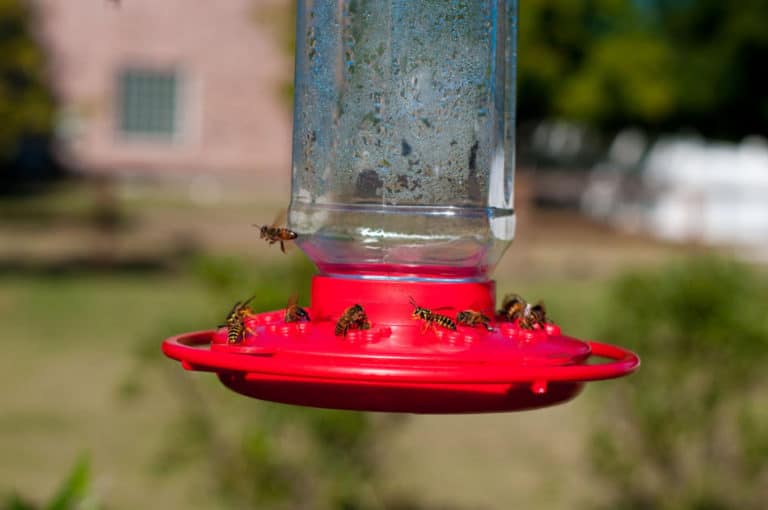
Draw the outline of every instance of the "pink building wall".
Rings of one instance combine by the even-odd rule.
[[[291,80],[292,61],[279,46],[278,38],[263,23],[254,20],[254,10],[288,3],[284,0],[120,0],[30,0],[37,8],[41,36],[48,50],[52,78],[62,103],[60,132],[66,154],[85,172],[104,172],[136,174],[213,172],[231,174],[287,172],[290,164],[290,111],[279,94],[280,86]],[[117,75],[127,67],[178,71],[183,83],[179,97],[181,110],[179,135],[172,140],[130,139],[120,133],[117,109]]]

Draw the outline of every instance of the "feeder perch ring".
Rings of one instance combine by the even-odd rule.
[[[181,362],[187,370],[215,372],[228,388],[254,398],[299,405],[367,411],[427,413],[463,413],[511,411],[545,407],[567,401],[578,394],[586,382],[620,377],[635,371],[641,361],[632,351],[604,343],[582,341],[562,334],[554,323],[536,331],[523,330],[514,323],[495,321],[490,331],[477,327],[458,326],[456,331],[438,328],[422,332],[421,324],[410,319],[409,296],[417,302],[432,304],[446,299],[462,307],[481,301],[481,309],[492,307],[493,282],[446,284],[350,280],[316,276],[313,282],[313,307],[306,308],[313,322],[284,323],[284,310],[255,314],[246,320],[249,332],[241,344],[228,344],[226,328],[178,335],[164,341],[163,353]],[[361,301],[373,323],[371,330],[352,331],[346,336],[334,335],[335,319],[352,300]],[[605,363],[590,363],[596,358],[607,358]]]

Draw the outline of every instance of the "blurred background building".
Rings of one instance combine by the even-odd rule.
[[[56,133],[61,149],[71,166],[81,172],[120,174],[215,173],[236,174],[285,172],[290,163],[290,118],[281,99],[280,88],[292,75],[291,60],[281,53],[278,40],[267,31],[257,16],[282,1],[231,0],[213,8],[208,4],[169,0],[160,4],[149,0],[78,2],[63,0],[36,0],[32,2],[48,64],[50,82],[57,99]]]
[[[590,174],[589,183],[582,196],[582,208],[590,216],[625,230],[646,232],[656,237],[672,241],[704,244],[716,246],[733,245],[739,247],[742,256],[768,256],[768,141],[760,136],[749,137],[740,143],[709,142],[699,137],[661,137],[648,148],[643,136],[636,132],[627,132],[617,136],[612,145],[607,160],[598,164]]]

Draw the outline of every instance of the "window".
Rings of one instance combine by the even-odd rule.
[[[164,139],[175,139],[179,133],[179,97],[180,79],[175,71],[156,71],[133,69],[124,70],[119,76],[118,97],[119,131],[127,137],[134,137]]]

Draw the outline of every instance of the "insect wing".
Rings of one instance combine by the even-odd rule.
[[[285,222],[287,218],[287,213],[288,209],[286,207],[285,209],[281,209],[276,215],[271,225],[271,227],[277,227],[285,223]]]

